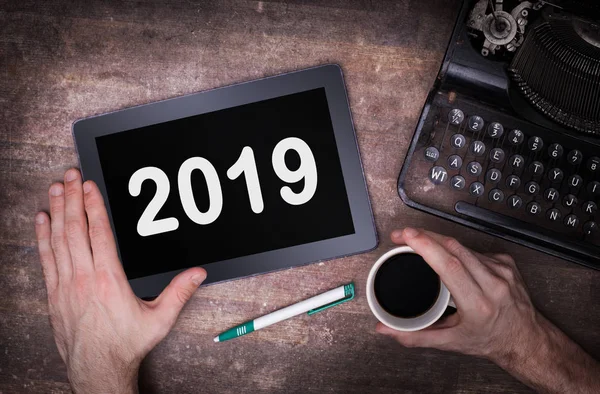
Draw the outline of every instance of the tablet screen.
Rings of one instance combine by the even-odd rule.
[[[129,279],[170,271],[347,235],[355,232],[324,87],[311,90],[190,117],[98,137],[96,143],[121,258]]]

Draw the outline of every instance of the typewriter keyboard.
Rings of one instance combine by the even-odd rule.
[[[413,206],[552,253],[600,269],[600,146],[569,135],[559,134],[477,104],[438,93],[432,104],[425,110],[399,181],[399,191],[404,201]]]

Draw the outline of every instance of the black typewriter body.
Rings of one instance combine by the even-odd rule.
[[[465,0],[462,5],[444,61],[421,115],[398,181],[399,195],[407,205],[541,251],[596,269],[600,268],[600,75],[600,2],[570,1],[513,1]]]

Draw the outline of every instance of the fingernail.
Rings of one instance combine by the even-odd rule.
[[[85,182],[83,185],[83,189],[84,193],[88,193],[90,192],[92,188],[90,183],[89,182]]]
[[[74,181],[77,177],[76,170],[68,170],[65,175],[65,180],[68,182]]]
[[[391,237],[394,238],[401,238],[402,236],[402,230],[395,230],[391,233]]]
[[[62,195],[63,191],[63,188],[59,185],[53,185],[50,190],[50,194],[53,196],[58,196]]]
[[[45,215],[42,213],[38,213],[36,216],[35,220],[37,224],[43,224],[45,221]]]
[[[192,284],[193,283],[197,286],[198,286],[202,283],[205,278],[206,277],[202,274],[196,274],[191,277]]]
[[[418,230],[408,227],[403,230],[404,237],[407,238],[412,238],[418,235],[419,234]]]

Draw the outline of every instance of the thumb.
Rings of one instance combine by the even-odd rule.
[[[207,273],[203,268],[195,267],[180,273],[172,279],[170,283],[157,298],[155,302],[157,314],[163,322],[168,321],[172,327],[182,308],[190,299],[200,284],[206,279]]]

